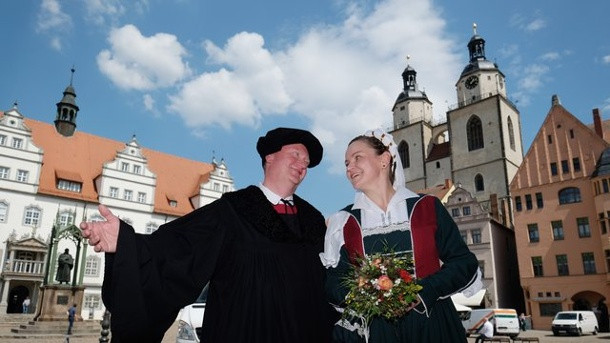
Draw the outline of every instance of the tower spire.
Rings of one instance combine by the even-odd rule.
[[[64,136],[69,137],[73,135],[76,128],[76,119],[79,108],[75,103],[76,94],[72,84],[75,70],[74,65],[71,69],[70,84],[65,89],[61,101],[56,104],[57,107],[56,118],[54,122],[57,132]]]

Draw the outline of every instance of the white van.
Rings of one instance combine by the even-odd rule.
[[[582,335],[584,333],[591,333],[595,336],[599,329],[597,319],[593,311],[563,311],[556,314],[552,322],[552,330],[554,335],[556,336],[564,332],[568,334]]]
[[[519,322],[516,310],[512,309],[475,309],[470,311],[470,315],[466,314],[466,318],[462,320],[462,324],[468,337],[471,334],[477,334],[485,322],[485,318],[489,319],[494,326],[494,335],[507,335],[515,338],[520,332]]]

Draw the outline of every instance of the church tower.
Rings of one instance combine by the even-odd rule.
[[[475,23],[473,29],[474,33],[468,44],[470,60],[462,72],[456,85],[458,103],[450,107],[447,113],[447,120],[449,124],[449,138],[451,143],[452,177],[454,183],[461,185],[485,205],[489,204],[490,195],[495,193],[500,201],[509,198],[509,184],[523,160],[520,115],[515,105],[506,96],[505,77],[496,64],[486,59],[485,52],[485,41],[477,32]]]
[[[76,128],[76,120],[79,109],[75,102],[76,94],[72,85],[73,77],[75,70],[73,67],[71,73],[70,83],[63,92],[63,98],[56,104],[57,108],[56,118],[54,122],[57,132],[64,136],[69,137],[73,135]]]
[[[403,82],[403,90],[398,96],[392,109],[393,115],[393,126],[392,134],[397,144],[405,175],[406,186],[413,190],[422,190],[445,180],[451,177],[449,157],[445,156],[447,160],[433,158],[434,161],[430,160],[430,156],[436,156],[439,148],[448,144],[445,140],[445,133],[447,129],[446,123],[433,124],[433,107],[425,92],[419,89],[417,82],[415,69],[408,64],[402,74]]]

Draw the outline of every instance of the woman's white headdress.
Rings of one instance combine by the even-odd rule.
[[[397,145],[394,140],[392,135],[386,132],[383,129],[379,128],[374,130],[369,130],[365,132],[364,136],[374,137],[380,140],[388,149],[393,159],[393,164],[395,178],[394,179],[393,188],[396,189],[400,186],[405,188],[405,181],[404,172],[401,159],[398,153],[398,149]]]

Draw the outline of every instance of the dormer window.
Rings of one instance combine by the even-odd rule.
[[[170,200],[169,203],[170,206],[173,207],[177,207],[177,201],[175,200]]]
[[[5,135],[0,135],[0,145],[5,145],[7,140],[7,136]]]
[[[59,179],[57,184],[57,188],[61,190],[66,190],[68,191],[80,193],[82,188],[82,183],[61,179]]]
[[[121,162],[121,171],[128,172],[129,172],[129,163],[123,162]]]
[[[137,174],[141,174],[141,166],[139,165],[133,165],[133,173]]]

